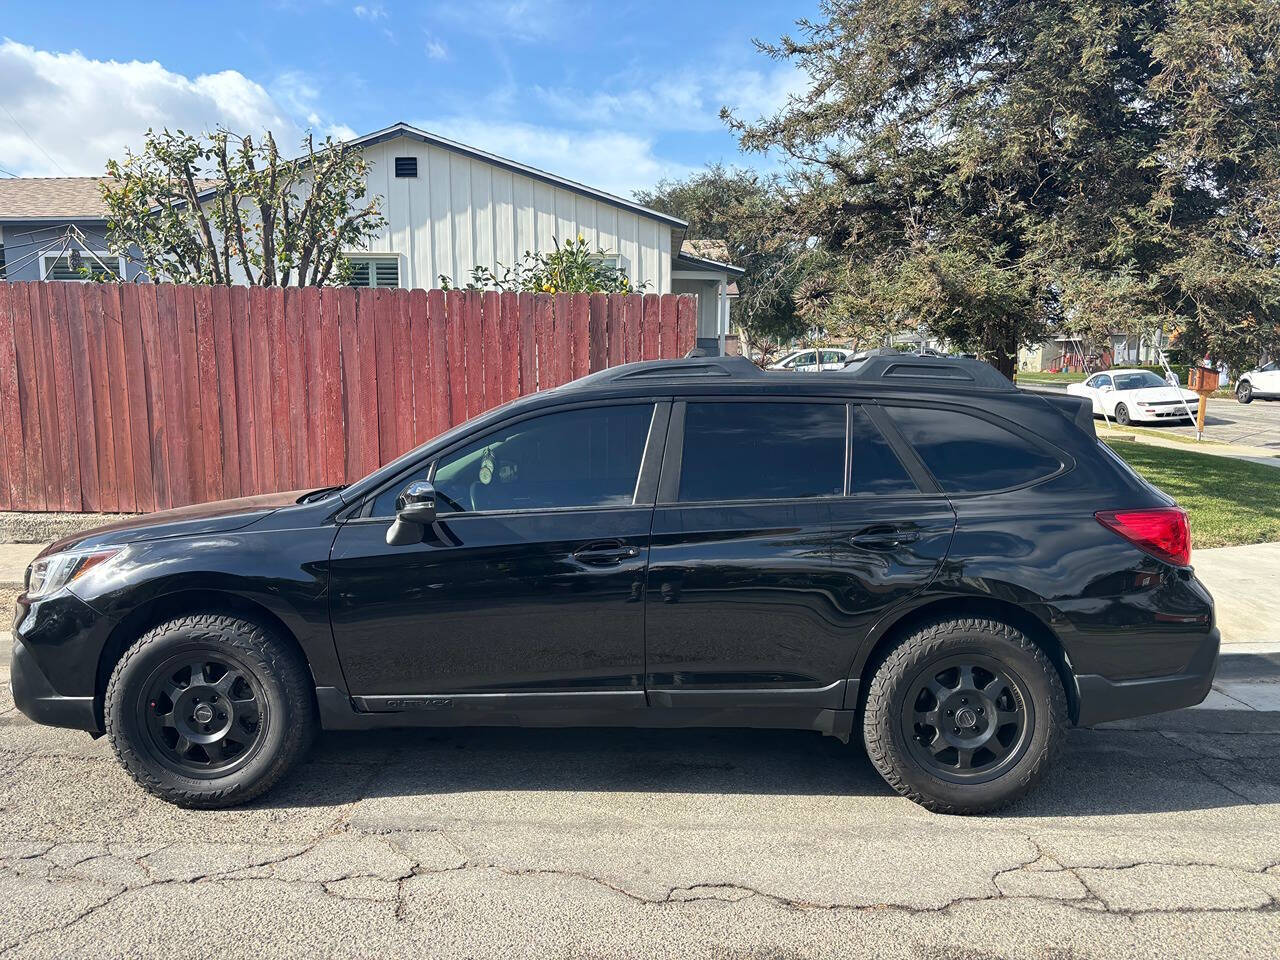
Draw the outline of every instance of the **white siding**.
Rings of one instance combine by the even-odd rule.
[[[367,147],[370,192],[383,197],[387,228],[368,245],[369,252],[401,254],[403,286],[436,287],[441,273],[464,284],[477,264],[496,270],[512,265],[525,251],[542,252],[551,250],[554,242],[575,238],[580,232],[594,250],[598,247],[623,255],[633,285],[647,284],[646,292],[665,293],[671,290],[671,227],[666,223],[489,163],[403,136]],[[394,157],[415,156],[418,162],[418,178],[395,178]]]

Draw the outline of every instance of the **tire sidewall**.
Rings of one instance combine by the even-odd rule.
[[[1117,406],[1115,416],[1116,422],[1122,426],[1126,426],[1130,424],[1132,419],[1130,414],[1126,405],[1122,403]]]
[[[890,751],[888,759],[907,786],[935,800],[943,806],[962,810],[979,810],[999,806],[1025,792],[1040,768],[1061,724],[1053,684],[1061,685],[1051,665],[1025,648],[976,629],[955,634],[910,652],[898,669],[874,676],[872,684],[881,684],[885,696],[878,701],[887,706],[886,716],[867,716],[865,723],[877,723],[888,736],[880,738]],[[928,663],[961,654],[977,654],[995,659],[1017,676],[1031,698],[1028,711],[1033,728],[1018,760],[1000,776],[981,783],[958,783],[937,777],[916,759],[907,742],[908,732],[900,721],[905,698],[910,695],[915,680]]]
[[[104,712],[107,730],[118,755],[133,776],[154,792],[196,804],[203,799],[220,800],[253,791],[255,785],[271,779],[287,748],[288,731],[305,718],[293,716],[283,677],[233,625],[216,630],[200,627],[178,626],[153,630],[121,661],[109,687]],[[147,680],[165,661],[180,654],[202,651],[229,654],[251,669],[265,697],[266,725],[254,747],[254,755],[247,763],[227,773],[205,778],[182,775],[152,756],[148,732],[139,721],[138,699],[145,696]]]
[[[1244,404],[1250,403],[1252,399],[1252,388],[1247,380],[1238,384],[1236,391],[1236,396],[1239,403]]]

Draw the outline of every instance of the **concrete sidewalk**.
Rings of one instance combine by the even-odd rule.
[[[20,588],[24,581],[26,568],[36,556],[40,552],[45,548],[46,544],[0,543],[0,591],[16,587]]]

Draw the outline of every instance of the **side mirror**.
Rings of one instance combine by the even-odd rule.
[[[424,528],[436,520],[436,494],[432,484],[424,480],[417,480],[410,483],[397,499],[397,508],[396,519],[388,530],[386,540],[389,545],[395,546],[421,542],[425,532]]]

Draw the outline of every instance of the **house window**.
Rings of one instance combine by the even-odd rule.
[[[0,242],[0,280],[6,279],[5,268],[4,246]]]
[[[627,266],[627,260],[620,254],[593,254],[590,259],[600,264],[613,270],[626,270]]]
[[[399,257],[373,257],[349,258],[352,265],[352,273],[349,285],[357,287],[399,287]]]
[[[396,157],[394,162],[395,168],[395,177],[400,178],[416,178],[418,174],[417,163],[417,157]]]
[[[123,277],[124,271],[121,258],[104,252],[96,252],[92,254],[53,256],[43,256],[43,267],[40,279],[64,281],[83,281],[87,279],[117,281]],[[88,272],[88,276],[83,272],[86,268]]]

